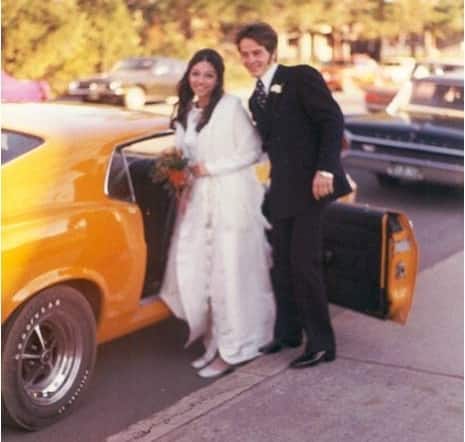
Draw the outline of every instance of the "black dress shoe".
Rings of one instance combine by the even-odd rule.
[[[259,348],[259,352],[265,354],[269,354],[276,353],[282,350],[283,348],[288,347],[294,348],[300,346],[301,344],[301,340],[283,340],[275,339],[273,340],[267,344]]]
[[[316,365],[321,362],[330,362],[334,360],[336,356],[335,353],[335,349],[329,350],[324,350],[316,352],[306,352],[302,355],[294,360],[289,364],[290,368],[303,368],[312,366]]]

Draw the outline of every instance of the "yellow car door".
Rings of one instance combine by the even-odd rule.
[[[330,302],[378,318],[392,320],[399,323],[405,324],[412,303],[418,266],[418,249],[411,223],[405,214],[366,206],[334,203],[326,211],[324,225],[324,255],[326,284]]]

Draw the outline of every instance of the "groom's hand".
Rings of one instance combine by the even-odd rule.
[[[334,177],[332,173],[325,171],[318,170],[315,175],[313,179],[312,188],[312,192],[315,199],[318,200],[329,195],[333,193],[334,189],[333,185],[333,181]]]

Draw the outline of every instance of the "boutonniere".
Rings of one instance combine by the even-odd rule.
[[[270,92],[278,94],[282,93],[282,84],[273,84],[270,89]]]

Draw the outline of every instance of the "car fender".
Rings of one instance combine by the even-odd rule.
[[[97,272],[91,269],[75,267],[56,268],[52,271],[41,274],[32,279],[24,286],[14,293],[3,306],[2,323],[6,321],[16,310],[39,292],[49,287],[59,284],[67,284],[74,285],[78,282],[86,282],[94,286],[100,294],[101,302],[101,311],[104,312],[108,293],[107,285],[105,279]]]

